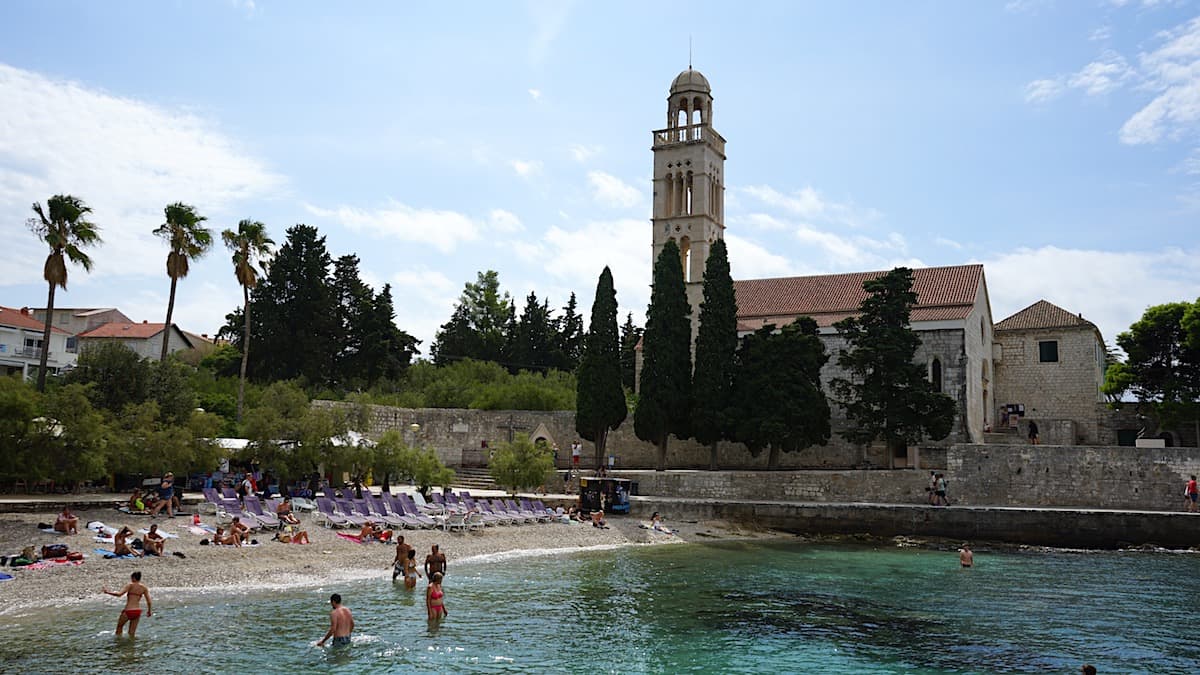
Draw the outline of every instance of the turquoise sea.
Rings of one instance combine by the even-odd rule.
[[[156,593],[156,616],[143,620],[135,643],[112,636],[119,602],[57,607],[40,615],[0,616],[0,671],[17,673],[66,672],[343,672],[880,673],[1076,673],[1083,662],[1095,663],[1101,673],[1192,673],[1200,662],[1197,602],[1200,598],[1200,555],[1144,552],[976,551],[976,568],[960,569],[956,553],[864,545],[837,545],[774,541],[642,547],[554,555],[500,556],[451,564],[446,586],[449,617],[440,627],[427,624],[421,592],[411,593],[383,578],[331,587],[243,593]],[[339,591],[357,619],[356,639],[350,648],[338,652],[312,646],[327,628],[328,594]]]

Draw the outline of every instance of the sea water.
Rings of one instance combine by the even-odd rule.
[[[209,592],[156,590],[151,574],[146,579],[155,600],[155,616],[142,619],[136,640],[114,638],[119,600],[0,615],[0,670],[7,672],[343,672],[924,673],[1077,672],[1081,663],[1092,662],[1103,672],[1193,672],[1200,662],[1196,604],[1200,596],[1200,555],[1144,552],[977,551],[975,568],[961,569],[956,553],[877,545],[836,545],[774,541],[642,547],[540,556],[499,556],[467,562],[451,560],[445,587],[449,617],[438,626],[427,622],[421,585],[408,592],[381,568],[380,578],[325,587]],[[353,644],[344,650],[314,647],[328,626],[328,595],[338,591],[357,620]]]

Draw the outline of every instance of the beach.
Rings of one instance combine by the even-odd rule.
[[[300,514],[303,529],[310,533],[310,545],[272,542],[273,531],[263,530],[254,534],[260,546],[235,548],[199,545],[202,536],[189,532],[192,516],[158,517],[125,514],[111,507],[76,511],[82,528],[78,535],[47,534],[37,529],[37,523],[53,523],[57,511],[0,514],[0,555],[13,555],[29,544],[39,551],[44,544],[63,543],[87,556],[81,565],[64,564],[38,569],[0,567],[14,579],[0,582],[0,594],[5,600],[0,615],[27,615],[31,608],[92,600],[102,601],[101,587],[121,588],[133,570],[140,570],[155,599],[176,589],[209,589],[228,592],[321,585],[376,577],[390,583],[395,545],[375,543],[361,544],[338,537],[335,532],[357,533],[356,529],[332,530],[319,525],[311,514]],[[468,532],[447,532],[440,530],[396,530],[416,551],[419,568],[434,543],[446,554],[451,573],[456,561],[498,554],[547,554],[591,548],[678,543],[721,539],[777,537],[777,533],[724,522],[668,522],[678,533],[673,535],[644,528],[637,517],[609,516],[607,530],[580,523],[542,523],[492,527]],[[91,520],[117,527],[127,525],[136,532],[156,522],[162,532],[179,535],[166,543],[164,558],[106,559],[93,550],[113,547],[94,540],[94,534],[82,529]],[[204,524],[216,524],[212,513],[200,516]]]

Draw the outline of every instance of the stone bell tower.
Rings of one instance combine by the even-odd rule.
[[[652,228],[653,265],[667,241],[674,239],[680,249],[688,298],[692,309],[693,343],[697,333],[700,307],[703,297],[702,281],[706,263],[712,243],[723,238],[724,225],[723,168],[725,157],[725,139],[712,128],[712,90],[706,78],[690,67],[674,78],[667,101],[667,128],[654,131],[652,148],[654,155]]]

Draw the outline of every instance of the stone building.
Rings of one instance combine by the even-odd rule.
[[[652,132],[653,169],[652,260],[656,260],[667,240],[674,240],[680,247],[688,299],[692,307],[693,341],[697,334],[704,268],[712,243],[724,236],[724,180],[725,140],[713,127],[713,99],[709,82],[702,74],[689,67],[673,80],[667,100],[667,127]],[[921,334],[922,342],[917,358],[924,363],[935,386],[959,402],[959,419],[948,441],[982,442],[984,429],[992,423],[994,404],[991,391],[992,317],[982,265],[914,269],[914,289],[919,297],[912,315],[912,327]],[[740,333],[744,335],[767,324],[784,325],[806,314],[817,320],[828,352],[834,356],[843,345],[832,324],[855,313],[865,296],[861,283],[884,272],[860,273],[735,281]],[[833,357],[821,373],[824,384],[842,374]],[[908,457],[892,459],[903,466]],[[842,443],[837,436],[830,443]]]
[[[1042,299],[998,323],[995,332],[998,347],[996,360],[997,404],[1025,412],[1023,417],[1037,421],[1043,443],[1058,445],[1093,444],[1101,441],[1099,416],[1104,415],[1103,396],[1100,391],[1105,371],[1105,346],[1099,329],[1091,322]],[[1023,438],[1027,432],[1027,421],[1004,424],[1003,411],[1000,427],[1019,428]]]

